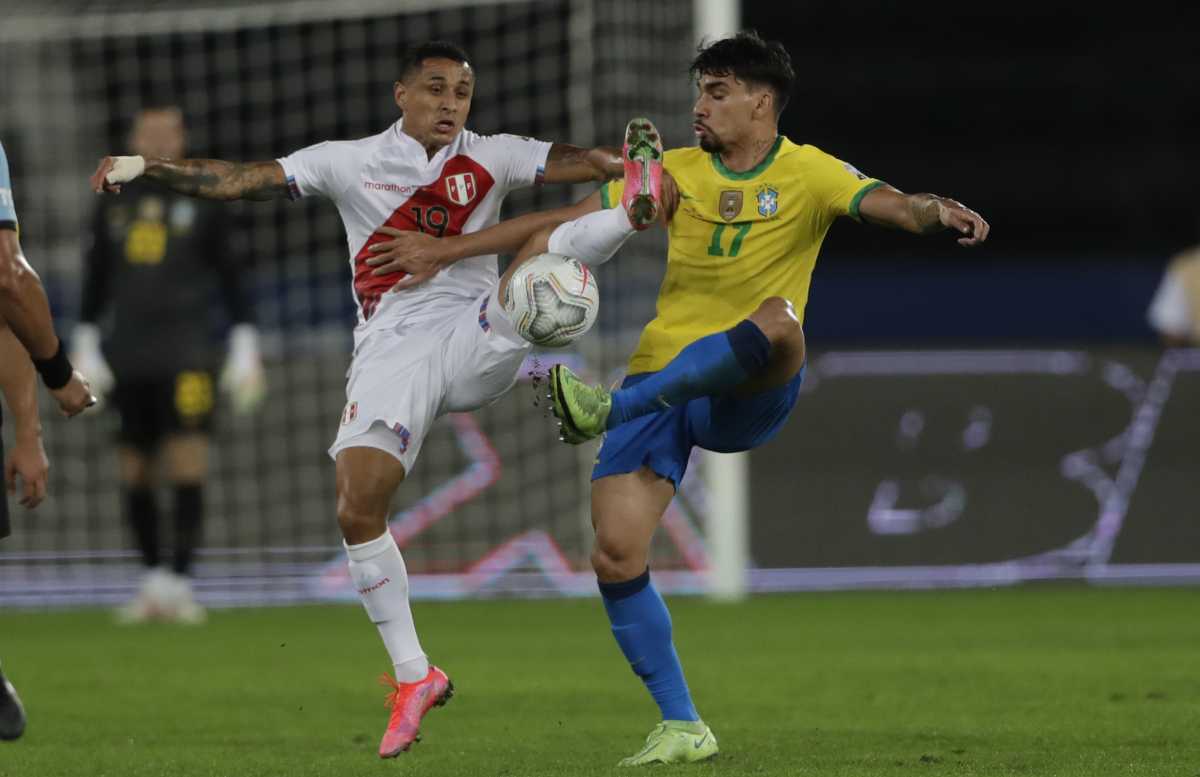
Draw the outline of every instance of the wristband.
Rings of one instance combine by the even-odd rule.
[[[44,384],[52,391],[60,389],[66,385],[71,379],[74,369],[65,352],[62,341],[59,339],[56,353],[48,359],[41,360],[33,359],[32,361]]]
[[[106,181],[111,184],[118,184],[131,181],[144,173],[146,164],[143,156],[119,156],[114,158],[113,166],[106,176]]]

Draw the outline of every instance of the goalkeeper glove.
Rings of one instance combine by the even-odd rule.
[[[100,346],[101,336],[99,327],[91,323],[78,323],[72,333],[69,360],[75,368],[87,378],[98,405],[111,391],[115,383],[115,378],[104,356]]]
[[[228,354],[219,379],[220,388],[231,398],[235,414],[244,415],[256,409],[265,397],[266,391],[265,372],[262,363],[257,330],[252,324],[236,324],[230,332]]]

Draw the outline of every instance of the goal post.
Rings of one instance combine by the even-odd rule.
[[[728,454],[706,452],[704,463],[710,498],[705,530],[709,553],[708,592],[710,597],[723,601],[736,601],[746,597],[748,586],[747,576],[749,564],[749,454],[745,452]],[[695,37],[697,42],[736,33],[740,25],[741,8],[739,0],[694,0]]]

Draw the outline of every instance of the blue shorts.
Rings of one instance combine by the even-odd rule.
[[[753,395],[743,396],[730,394],[700,397],[682,405],[633,419],[607,432],[592,474],[592,481],[611,475],[635,472],[645,465],[678,488],[686,470],[691,448],[697,446],[714,452],[735,452],[749,450],[767,442],[781,429],[796,402],[806,369],[802,368],[787,384]],[[636,384],[655,373],[642,373],[626,377],[621,388]]]

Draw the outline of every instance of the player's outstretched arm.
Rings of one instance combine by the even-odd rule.
[[[205,199],[226,200],[265,200],[288,197],[287,181],[282,167],[276,160],[242,163],[208,159],[177,160],[136,156],[104,157],[89,181],[94,192],[120,192],[121,185],[142,176],[176,192]]]
[[[974,246],[987,240],[990,227],[981,215],[955,200],[925,193],[907,194],[884,184],[865,194],[859,206],[859,213],[865,221],[873,224],[900,229],[916,234],[930,234],[950,229],[960,234],[958,244],[965,246]]]
[[[621,149],[612,147],[599,147],[588,149],[572,145],[555,143],[550,147],[545,166],[544,183],[578,183],[590,181],[603,182],[622,177],[624,170]]]
[[[597,192],[574,205],[522,215],[477,232],[438,239],[425,233],[399,230],[382,226],[378,232],[391,236],[392,240],[375,243],[369,250],[377,255],[367,260],[377,276],[403,272],[409,275],[398,280],[395,288],[401,289],[420,284],[444,268],[465,258],[502,253],[515,253],[539,236],[544,240],[557,226],[602,208],[601,195]]]

